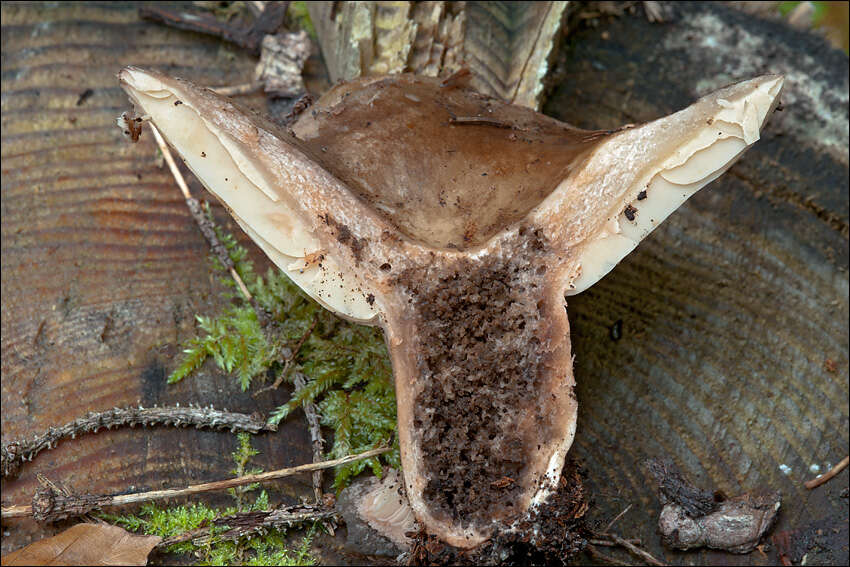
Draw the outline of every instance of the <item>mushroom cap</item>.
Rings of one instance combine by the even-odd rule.
[[[445,86],[439,79],[405,74],[379,78],[364,78],[336,85],[292,125],[293,133],[320,157],[324,166],[411,240],[432,248],[462,250],[478,247],[509,225],[518,222],[545,199],[573,169],[577,161],[607,134],[577,129],[525,107],[510,105],[464,86]]]
[[[731,85],[670,116],[640,126],[599,132],[580,130],[524,108],[515,107],[438,79],[405,75],[359,79],[333,87],[286,132],[212,92],[155,72],[127,67],[119,76],[123,87],[205,185],[222,200],[239,223],[277,265],[310,295],[343,317],[384,327],[394,369],[405,490],[416,518],[427,530],[454,546],[474,547],[548,498],[556,486],[575,431],[577,409],[564,295],[579,292],[597,281],[689,196],[726,170],[754,141],[777,101],[784,79],[770,75]]]

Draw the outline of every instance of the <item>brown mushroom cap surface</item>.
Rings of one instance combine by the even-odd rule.
[[[408,75],[400,75],[377,79],[361,79],[335,86],[292,126],[295,135],[306,143],[328,169],[409,238],[430,247],[463,250],[483,244],[496,233],[525,216],[533,208],[540,204],[568,174],[578,158],[598,143],[605,133],[579,130],[527,108],[504,103],[468,88],[444,85],[438,79]]]
[[[406,492],[417,520],[428,530],[454,546],[474,547],[542,502],[556,486],[575,431],[577,407],[564,296],[592,285],[689,196],[726,170],[754,141],[777,101],[783,78],[766,76],[729,86],[670,116],[637,127],[604,133],[579,130],[529,110],[501,103],[462,87],[441,84],[437,79],[404,75],[361,79],[333,87],[285,133],[212,92],[158,73],[128,67],[120,75],[122,85],[209,189],[218,196],[254,240],[305,291],[342,316],[384,326],[395,374],[400,444]]]

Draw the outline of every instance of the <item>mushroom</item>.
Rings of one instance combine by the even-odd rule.
[[[601,278],[689,196],[724,172],[754,141],[777,102],[784,78],[770,74],[726,87],[671,115],[643,125],[611,131],[582,131],[526,108],[509,105],[460,85],[412,75],[363,78],[335,85],[285,131],[208,90],[157,72],[128,67],[119,74],[122,87],[180,154],[188,166],[272,260],[315,300],[346,319],[383,326],[394,369],[404,483],[412,510],[423,528],[452,545],[469,549],[489,539],[497,525],[509,525],[540,504],[555,490],[575,429],[577,412],[565,296],[581,292]]]
[[[397,555],[399,551],[409,551],[412,542],[407,534],[416,531],[414,515],[403,489],[404,481],[400,472],[394,469],[386,469],[380,479],[373,477],[356,481],[342,491],[337,499],[337,510],[343,517],[348,527],[348,543],[366,555]]]

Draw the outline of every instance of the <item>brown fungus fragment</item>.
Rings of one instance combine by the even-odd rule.
[[[227,204],[235,219],[276,264],[317,301],[347,319],[383,326],[394,368],[404,485],[413,514],[424,529],[450,545],[471,549],[492,537],[498,526],[519,526],[554,494],[575,430],[577,406],[564,295],[581,292],[606,274],[659,223],[693,193],[722,173],[755,141],[782,88],[782,76],[764,76],[727,87],[670,116],[640,126],[612,131],[582,131],[523,107],[509,105],[477,93],[459,81],[446,88],[439,79],[406,75],[362,78],[336,85],[290,124],[291,134],[205,89],[159,73],[130,67],[120,73],[121,86],[151,119],[207,188]],[[644,191],[640,215],[621,225],[618,215]],[[306,260],[322,250],[322,267]],[[201,147],[209,158],[197,157]]]
[[[117,122],[118,125],[125,137],[129,138],[132,143],[138,142],[141,134],[143,118],[137,117],[131,112],[124,112],[118,117]]]

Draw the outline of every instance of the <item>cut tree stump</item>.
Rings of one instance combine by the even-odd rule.
[[[227,306],[208,261],[209,247],[191,216],[168,168],[160,165],[155,142],[147,127],[138,145],[127,142],[114,120],[131,107],[115,76],[126,65],[152,66],[209,86],[244,84],[252,79],[256,58],[215,38],[140,21],[137,3],[2,4],[2,435],[3,443],[115,406],[213,404],[216,408],[267,415],[290,398],[286,387],[256,399],[239,388],[236,380],[207,363],[196,375],[170,387],[164,381],[178,361],[183,343],[196,334],[194,315],[218,313]],[[101,494],[177,487],[231,477],[236,435],[191,429],[156,428],[105,431],[64,442],[25,465],[18,480],[3,480],[2,505],[30,503],[38,472],[76,491]],[[252,461],[266,470],[312,462],[308,430],[298,418],[286,421],[277,433],[256,435],[253,445],[262,453]],[[26,520],[4,522],[3,554],[56,530]],[[312,495],[310,474],[267,485],[289,504]],[[250,249],[261,274],[271,265],[215,202],[216,218]],[[239,101],[265,112],[266,98],[242,96]],[[191,175],[187,176],[195,197],[214,201]],[[232,505],[232,498],[225,493],[211,497],[217,504]]]
[[[848,471],[812,492],[802,483],[848,453],[848,58],[817,37],[714,4],[676,4],[671,22],[650,25],[641,11],[572,21],[571,34],[561,40],[552,93],[543,112],[584,128],[610,128],[660,117],[727,83],[771,71],[787,74],[784,110],[773,115],[760,141],[724,176],[696,195],[596,286],[568,302],[580,413],[572,455],[585,467],[594,501],[590,516],[603,526],[631,503],[615,530],[672,564],[776,564],[782,552],[796,563],[846,564]],[[158,167],[153,140],[147,131],[138,145],[126,144],[113,119],[129,107],[114,75],[126,64],[150,65],[206,85],[240,84],[250,80],[255,59],[214,39],[139,21],[134,4],[2,4],[2,433],[4,442],[111,406],[196,402],[243,412],[267,411],[289,398],[283,390],[255,400],[210,366],[176,386],[164,385],[183,341],[194,335],[194,313],[217,313],[224,304],[206,262],[207,248],[167,170]],[[71,441],[25,465],[19,480],[3,481],[3,505],[27,503],[36,486],[37,471],[80,492],[112,492],[177,486],[229,476],[235,442],[232,435],[192,430],[113,430]],[[783,506],[770,548],[740,558],[717,552],[671,552],[661,548],[655,525],[660,508],[642,459],[669,456],[694,483],[732,495],[763,489],[782,490]],[[305,424],[297,417],[256,440],[266,470],[311,461],[310,441]],[[54,531],[27,521],[4,521],[3,554]],[[288,499],[312,494],[309,476],[274,486]],[[266,101],[254,97],[241,100],[262,110]],[[252,245],[255,260],[263,271],[268,263]],[[193,180],[195,196],[209,198]]]
[[[784,110],[772,114],[760,141],[723,176],[688,201],[596,286],[568,301],[579,406],[577,433],[571,454],[587,467],[589,493],[596,495],[592,515],[604,526],[630,503],[635,505],[616,524],[616,533],[639,538],[652,554],[673,564],[777,564],[782,545],[770,545],[767,559],[757,551],[741,558],[718,552],[670,552],[661,548],[655,527],[660,509],[649,474],[639,464],[648,457],[670,456],[695,484],[733,496],[762,489],[783,492],[781,516],[772,534],[788,532],[792,549],[785,551],[797,565],[808,552],[808,564],[846,564],[848,501],[839,495],[847,486],[847,472],[815,491],[806,490],[802,483],[841,460],[848,453],[848,58],[818,37],[736,12],[716,3],[680,3],[670,23],[652,25],[642,17],[604,18],[573,31],[558,66],[560,81],[542,111],[581,128],[607,128],[650,120],[686,106],[699,96],[733,81],[766,73],[785,73]],[[611,337],[615,325],[621,327],[619,341]]]

